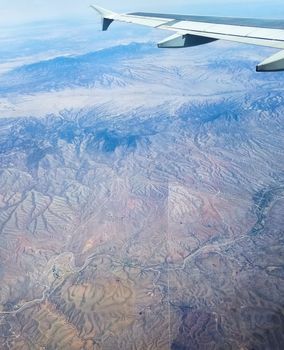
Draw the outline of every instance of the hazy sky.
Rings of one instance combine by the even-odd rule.
[[[60,19],[82,19],[91,20],[94,15],[89,7],[90,4],[97,4],[107,8],[122,12],[129,12],[137,10],[145,11],[152,11],[193,14],[203,14],[222,15],[251,17],[251,16],[284,18],[284,4],[283,0],[276,0],[272,1],[264,0],[240,0],[236,1],[214,0],[161,0],[149,1],[133,0],[129,1],[101,0],[96,1],[88,0],[0,0],[0,12],[1,14],[0,25],[12,25],[36,21]]]

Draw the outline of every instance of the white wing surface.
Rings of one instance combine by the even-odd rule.
[[[175,48],[196,46],[223,39],[236,42],[263,46],[281,49],[283,50],[265,60],[256,67],[256,71],[280,71],[284,70],[284,20],[253,19],[247,18],[220,17],[180,15],[169,14],[147,13],[140,12],[124,14],[120,14],[92,5],[91,7],[99,13],[103,19],[102,26],[102,30],[107,30],[110,24],[114,21],[125,22],[173,31],[176,33],[158,44],[159,48]]]

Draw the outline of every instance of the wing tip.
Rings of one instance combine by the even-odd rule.
[[[97,12],[102,18],[102,31],[106,31],[108,29],[110,25],[113,21],[115,17],[116,13],[112,12],[113,11],[108,10],[96,5],[89,5],[90,7],[91,8]]]
[[[98,13],[104,18],[107,18],[112,19],[112,18],[116,13],[112,11],[111,11],[99,6],[91,4],[90,6],[89,4],[90,7]]]

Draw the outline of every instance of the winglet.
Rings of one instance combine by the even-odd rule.
[[[113,21],[116,15],[117,15],[116,13],[109,10],[103,8],[99,6],[94,5],[90,5],[91,9],[92,8],[101,15],[102,19],[102,30],[105,31],[107,30],[110,25]]]

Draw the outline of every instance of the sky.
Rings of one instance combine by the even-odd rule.
[[[217,0],[213,1],[205,0],[164,0],[146,1],[132,0],[130,1],[100,0],[13,0],[0,0],[0,10],[1,16],[0,23],[0,27],[7,26],[14,26],[18,24],[33,22],[55,20],[69,20],[74,19],[91,21],[95,15],[89,7],[90,4],[96,4],[113,10],[118,12],[147,11],[170,13],[220,15],[234,16],[284,18],[284,5],[283,0],[243,0],[233,1]]]

